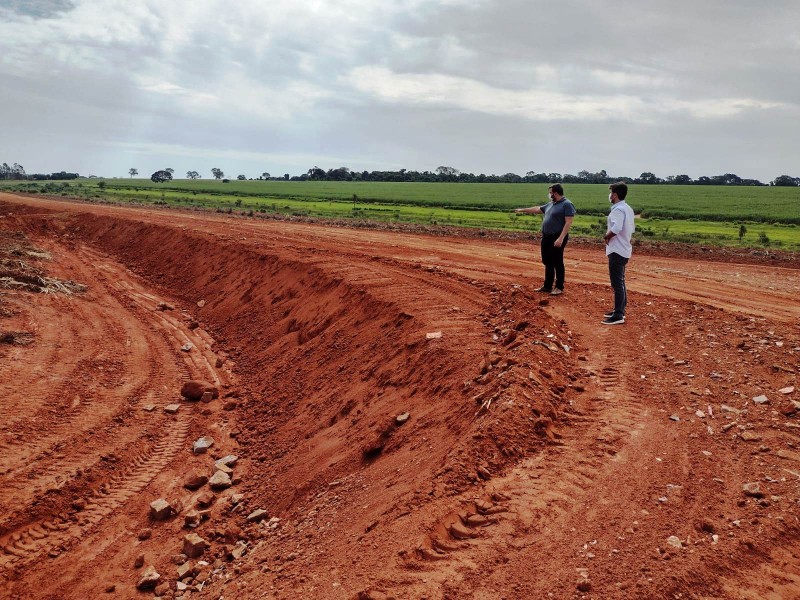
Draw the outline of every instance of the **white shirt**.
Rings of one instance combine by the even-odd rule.
[[[631,238],[635,229],[634,216],[632,208],[623,201],[619,201],[613,205],[607,218],[608,230],[616,235],[610,239],[606,247],[606,255],[616,253],[625,258],[630,258],[632,254]]]

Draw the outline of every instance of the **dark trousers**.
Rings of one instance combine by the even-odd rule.
[[[613,252],[608,256],[610,282],[614,292],[614,317],[624,316],[627,303],[627,295],[625,279],[625,270],[629,259]]]
[[[561,247],[555,247],[554,243],[558,238],[560,234],[555,235],[543,235],[541,242],[541,252],[542,262],[545,267],[545,277],[543,287],[547,289],[552,289],[554,284],[556,288],[563,289],[565,280],[564,251],[568,241],[569,237],[565,237]]]

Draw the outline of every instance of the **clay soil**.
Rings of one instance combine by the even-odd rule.
[[[201,213],[90,205],[0,194],[0,234],[37,250],[35,268],[54,280],[84,284],[85,292],[0,288],[0,597],[7,598],[368,598],[688,598],[773,599],[800,598],[800,358],[800,269],[728,254],[721,261],[664,250],[636,253],[628,268],[629,316],[623,327],[599,325],[611,302],[603,247],[587,243],[567,247],[567,291],[558,298],[535,292],[541,276],[536,243],[323,226]],[[184,488],[189,474],[212,475],[216,458],[236,454],[232,488]],[[188,379],[204,379],[220,388],[220,397],[207,403],[183,400],[178,392]],[[184,535],[202,536],[208,546],[199,558],[182,556]],[[200,500],[210,501],[210,514],[194,529],[183,525]],[[150,503],[161,497],[177,512],[162,522],[150,518]],[[161,575],[154,590],[136,590],[143,571],[151,565]],[[215,439],[207,454],[193,454],[191,444],[202,435]]]

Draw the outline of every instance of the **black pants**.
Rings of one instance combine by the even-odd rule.
[[[542,262],[545,267],[545,277],[543,287],[547,289],[552,289],[555,282],[555,287],[563,290],[565,278],[565,269],[563,255],[569,238],[566,236],[560,248],[553,245],[558,238],[560,234],[554,235],[543,235],[541,242],[541,250]]]
[[[625,270],[629,259],[613,252],[608,255],[609,272],[611,285],[614,291],[614,317],[624,316],[627,302],[627,296],[625,278]]]

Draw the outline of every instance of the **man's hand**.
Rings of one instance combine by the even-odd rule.
[[[554,247],[558,247],[560,248],[562,246],[564,239],[563,237],[558,237],[554,242]]]

